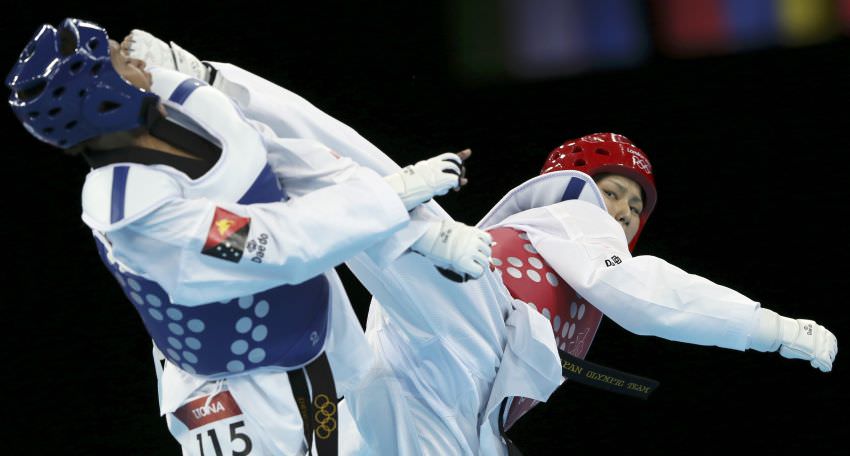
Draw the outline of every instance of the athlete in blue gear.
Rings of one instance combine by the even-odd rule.
[[[314,447],[320,455],[338,453],[338,433],[357,432],[338,410],[337,398],[347,395],[365,377],[373,356],[333,267],[360,253],[385,264],[407,250],[414,250],[441,267],[474,278],[483,274],[490,252],[490,235],[459,223],[410,224],[409,210],[464,183],[462,163],[469,153],[442,154],[384,178],[314,140],[278,137],[260,123],[247,120],[232,101],[203,81],[175,71],[157,70],[160,97],[151,90],[153,78],[143,65],[119,52],[119,45],[96,23],[68,18],[57,27],[45,24],[36,32],[8,76],[9,104],[26,129],[39,140],[82,155],[92,167],[82,190],[83,220],[91,229],[100,256],[135,308],[166,365],[160,374],[160,407],[185,454],[300,455]],[[343,445],[361,445],[357,438],[343,438]]]

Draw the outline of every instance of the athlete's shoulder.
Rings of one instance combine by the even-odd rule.
[[[518,213],[561,203],[567,201],[578,201],[604,209],[605,205],[601,192],[591,177],[584,173],[572,170],[564,170],[540,175],[526,181],[508,192],[488,213],[476,226],[485,228],[497,224],[509,217]]]
[[[154,67],[150,69],[152,77],[151,91],[156,94],[162,99],[181,104],[198,89],[209,86],[206,82],[192,77],[177,71],[161,67]]]
[[[169,200],[183,196],[182,187],[175,178],[166,172],[148,166],[128,163],[118,163],[92,170],[86,177],[82,192],[83,221],[92,228],[104,232],[117,230],[148,214]]]
[[[205,129],[216,136],[223,142],[238,148],[255,147],[261,144],[261,136],[248,121],[238,105],[224,93],[205,82],[175,71],[157,67],[151,71],[154,81],[151,90],[159,96],[168,113],[176,119],[199,124]]]

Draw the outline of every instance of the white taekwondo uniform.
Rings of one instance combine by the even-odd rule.
[[[423,257],[407,251],[391,263],[381,263],[361,254],[346,262],[374,296],[366,333],[380,361],[360,390],[346,397],[364,436],[377,454],[499,454],[507,451],[496,428],[498,407],[504,397],[518,396],[544,401],[562,380],[555,344],[565,347],[574,334],[563,329],[574,325],[552,323],[582,317],[532,312],[511,297],[499,276],[511,275],[507,265],[474,281],[459,284],[442,277]],[[746,350],[759,305],[742,294],[683,271],[653,256],[630,257],[623,229],[607,214],[598,188],[589,177],[580,172],[563,171],[536,177],[512,190],[477,226],[486,229],[511,228],[530,241],[530,254],[557,273],[548,283],[568,285],[620,325],[636,334],[653,335],[678,341]],[[349,128],[291,92],[232,65],[209,62],[219,72],[214,85],[232,97],[250,118],[260,120],[279,134],[316,139],[384,176],[400,169],[389,157]],[[433,201],[410,212],[413,220],[435,220],[449,216]],[[377,390],[390,390],[386,403],[366,400]],[[567,189],[578,182],[580,190],[566,199]],[[612,267],[605,262],[613,257],[619,259]],[[524,270],[523,277],[536,277]]]
[[[114,163],[91,170],[83,188],[83,219],[93,230],[100,255],[138,311],[157,348],[167,360],[160,379],[160,407],[186,454],[245,454],[250,445],[251,455],[303,454],[305,446],[300,417],[285,372],[311,362],[324,351],[334,373],[338,395],[346,396],[369,371],[374,358],[333,267],[367,249],[373,256],[387,253],[385,241],[381,250],[368,250],[409,223],[409,216],[396,192],[375,172],[339,156],[317,141],[276,137],[260,125],[246,121],[239,110],[220,91],[175,71],[153,69],[155,87],[171,119],[220,148],[220,158],[203,176],[193,179],[173,167],[159,164]],[[222,393],[214,397],[201,397],[210,392]],[[355,431],[343,422],[343,432]]]

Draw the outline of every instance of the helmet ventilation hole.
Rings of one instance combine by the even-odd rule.
[[[577,146],[573,148],[572,153],[578,153],[582,152],[582,150],[581,146]]]
[[[97,76],[100,71],[102,67],[102,62],[98,62],[94,65],[93,65],[90,71],[93,76]]]
[[[59,30],[59,51],[61,55],[66,57],[72,55],[76,51],[78,43],[77,41],[77,37],[74,31],[68,28],[63,28]]]
[[[55,117],[57,115],[61,112],[61,108],[59,107],[55,107],[48,111],[48,115],[51,117]]]
[[[76,73],[83,67],[84,63],[83,61],[79,60],[71,64],[69,68],[71,74],[75,74]]]
[[[54,98],[58,98],[60,97],[64,94],[65,90],[65,88],[63,87],[59,87],[52,92],[52,94]]]
[[[70,130],[74,128],[77,124],[77,122],[78,121],[74,120],[69,122],[65,125],[65,129],[67,130]]]
[[[585,160],[581,159],[579,159],[574,162],[575,167],[576,166],[585,166],[586,164]]]
[[[42,80],[26,88],[21,89],[17,91],[17,96],[20,100],[25,101],[29,101],[39,96],[43,92],[46,87],[46,82]]]
[[[114,110],[120,107],[120,104],[114,102],[108,101],[104,101],[99,105],[98,110],[99,113],[106,113]]]
[[[91,38],[87,44],[87,46],[90,50],[94,51],[95,50],[99,47],[100,43],[98,39],[96,38]]]
[[[596,154],[603,155],[609,155],[609,151],[605,149],[601,148],[597,148],[595,151]]]

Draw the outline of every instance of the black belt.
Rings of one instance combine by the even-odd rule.
[[[522,452],[519,449],[507,436],[504,427],[504,423],[506,416],[506,409],[508,402],[508,398],[504,398],[502,402],[499,410],[499,414],[497,418],[499,427],[500,434],[504,441],[507,447],[508,452],[508,456],[523,456]]]
[[[621,394],[646,400],[651,393],[659,386],[659,382],[655,380],[630,374],[587,361],[572,355],[562,350],[558,350],[561,361],[562,375],[566,378],[582,384]],[[505,413],[509,398],[505,398],[500,407],[498,419],[499,430],[508,450],[508,456],[523,456],[518,448],[507,436],[504,429]]]
[[[566,378],[573,381],[605,390],[645,400],[659,385],[659,381],[634,375],[596,364],[574,356],[559,349],[559,355],[561,359],[562,375]]]
[[[335,388],[332,372],[324,351],[318,358],[303,368],[288,372],[288,374],[294,397],[303,421],[304,437],[308,447],[308,454],[311,454],[314,438],[318,456],[336,456],[338,452],[338,399]]]

